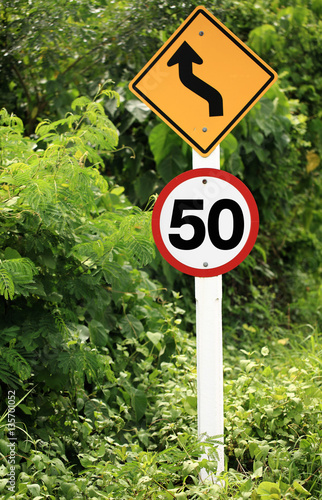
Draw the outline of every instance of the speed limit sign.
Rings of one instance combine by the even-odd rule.
[[[155,204],[152,217],[152,229],[154,240],[161,254],[173,267],[186,274],[198,277],[207,277],[216,276],[227,272],[239,265],[249,254],[255,243],[258,234],[259,222],[258,210],[254,199],[250,191],[238,178],[224,171],[210,168],[199,168],[181,174],[168,183],[160,194]]]

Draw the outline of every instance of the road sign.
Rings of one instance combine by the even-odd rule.
[[[243,117],[277,79],[277,74],[258,56],[207,10],[198,6],[130,83],[130,89],[139,98],[202,156],[208,156],[213,150]]]
[[[241,263],[250,252],[256,240],[259,224],[259,218],[256,203],[250,191],[238,178],[226,172],[210,168],[202,168],[182,173],[167,184],[160,194],[155,204],[152,217],[152,230],[155,242],[162,256],[175,268],[187,274],[198,277],[206,277],[217,276],[227,272]]]

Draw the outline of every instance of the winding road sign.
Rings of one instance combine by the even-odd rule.
[[[152,230],[155,242],[162,256],[175,268],[187,274],[198,277],[208,277],[220,275],[229,271],[238,265],[247,257],[256,241],[259,225],[259,217],[256,203],[251,193],[244,183],[234,176],[224,171],[210,168],[200,168],[185,172],[170,181],[161,192],[154,207],[152,218]]]
[[[203,7],[197,7],[130,83],[130,90],[151,109],[202,156],[207,157],[277,79],[277,74],[257,55],[240,40],[213,15]]]

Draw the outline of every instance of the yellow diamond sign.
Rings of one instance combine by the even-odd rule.
[[[277,74],[257,55],[250,49],[204,7],[197,7],[169,39],[135,77],[130,84],[130,90],[202,156],[208,156],[214,149],[255,104],[277,79]]]

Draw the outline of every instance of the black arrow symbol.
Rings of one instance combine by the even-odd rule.
[[[179,66],[179,77],[182,84],[205,100],[209,102],[209,116],[223,116],[223,100],[221,94],[214,88],[193,74],[192,63],[195,63],[199,65],[203,63],[202,59],[185,40],[182,44],[169,60],[167,64],[169,67],[178,64]]]

